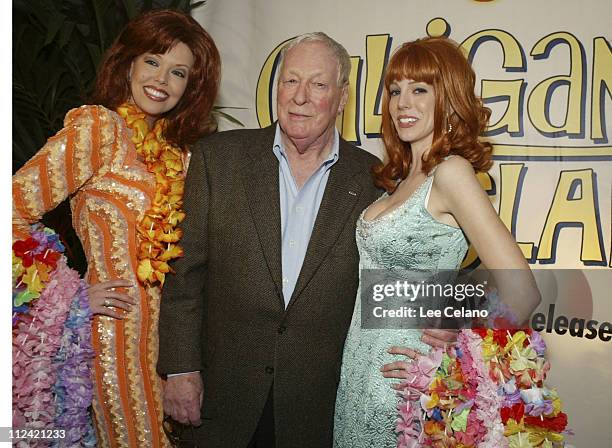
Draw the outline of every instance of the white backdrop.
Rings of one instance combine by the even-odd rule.
[[[610,43],[612,8],[608,0],[586,0],[579,2],[552,0],[504,0],[484,1],[462,0],[387,0],[376,2],[361,0],[209,0],[193,14],[215,39],[223,59],[223,80],[218,105],[245,108],[226,110],[250,128],[264,126],[274,120],[274,58],[281,43],[304,32],[324,31],[344,45],[352,56],[351,93],[346,112],[338,123],[344,137],[382,158],[383,152],[378,135],[380,120],[378,105],[381,74],[390,52],[403,42],[425,36],[445,34],[461,44],[471,56],[478,77],[477,91],[493,111],[488,137],[495,144],[495,166],[481,179],[501,217],[515,236],[533,269],[571,269],[610,270],[612,254],[612,151],[610,118],[612,114],[612,53]],[[612,388],[612,343],[564,336],[546,335],[552,368],[548,381],[558,388],[576,436],[568,439],[578,447],[608,446],[607,425],[612,416],[609,399]],[[602,321],[612,321],[611,285],[585,273],[585,288],[592,290],[592,298],[560,294],[556,311],[571,317],[584,315]],[[222,130],[237,127],[223,119],[219,125]],[[560,278],[559,291],[568,290]],[[475,254],[470,253],[468,263],[475,262]]]

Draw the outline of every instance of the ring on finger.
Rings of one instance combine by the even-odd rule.
[[[102,304],[106,307],[110,307],[111,305],[111,300],[107,298],[107,299],[104,300],[104,304]]]

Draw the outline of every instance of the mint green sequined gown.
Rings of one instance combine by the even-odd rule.
[[[420,341],[421,331],[413,329],[362,329],[360,291],[358,291],[356,303],[344,349],[341,377],[336,401],[334,431],[334,448],[383,448],[396,446],[396,435],[394,431],[397,412],[396,407],[398,399],[395,391],[389,386],[399,380],[384,378],[378,369],[385,364],[398,360],[406,360],[403,356],[387,354],[387,349],[392,346],[405,346],[427,354],[430,347]],[[467,242],[461,230],[436,221],[425,208],[433,180],[432,173],[408,200],[389,213],[371,221],[365,221],[362,214],[357,223],[356,238],[360,256],[360,269],[453,270],[459,267],[467,250]]]

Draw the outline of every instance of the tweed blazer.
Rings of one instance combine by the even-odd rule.
[[[201,370],[204,384],[203,424],[195,431],[200,442],[205,447],[246,447],[257,425],[271,386],[274,394],[274,409],[277,448],[332,447],[334,406],[343,346],[353,310],[358,284],[358,254],[355,241],[355,224],[362,210],[377,198],[381,192],[374,186],[369,170],[377,158],[341,139],[338,162],[332,167],[295,290],[286,308],[282,297],[281,232],[278,161],[272,151],[275,126],[262,129],[221,132],[201,140],[194,148],[186,183],[182,245],[186,254],[172,265],[177,275],[170,275],[164,287],[159,326],[159,374]]]

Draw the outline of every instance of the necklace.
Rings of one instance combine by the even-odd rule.
[[[183,249],[177,244],[182,235],[182,230],[176,227],[185,218],[185,213],[181,210],[184,188],[184,167],[181,149],[171,145],[162,137],[167,122],[163,119],[158,120],[150,131],[143,112],[134,104],[124,103],[117,108],[117,113],[125,120],[127,127],[133,131],[132,139],[138,155],[142,158],[149,172],[155,175],[155,194],[153,202],[137,225],[138,249],[137,279],[145,286],[152,286],[158,283],[163,286],[166,273],[173,272],[167,262],[183,255]]]

